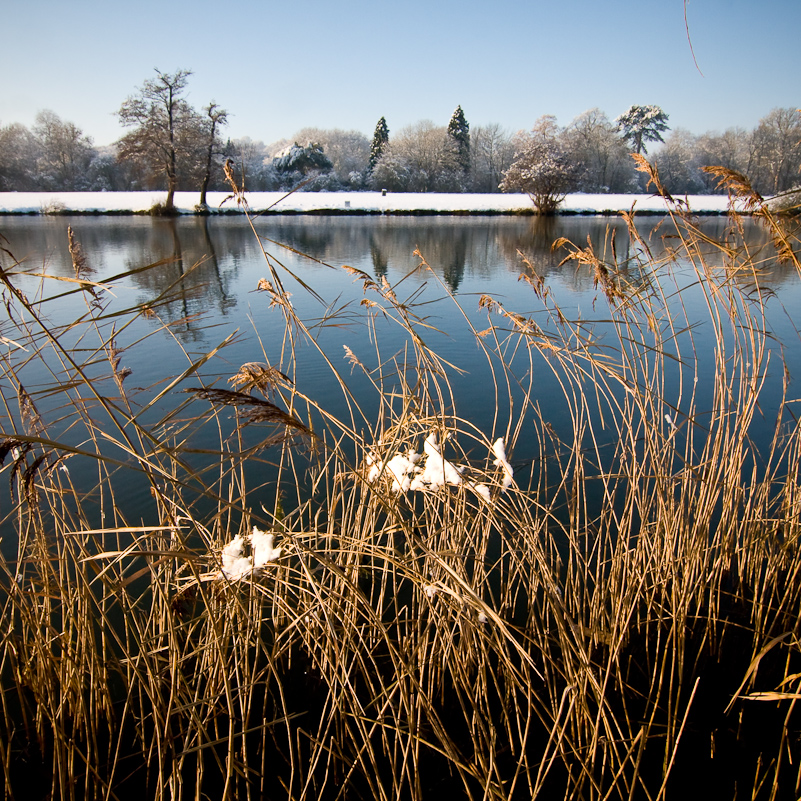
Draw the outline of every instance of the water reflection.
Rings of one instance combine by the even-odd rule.
[[[487,311],[479,309],[479,296],[489,293],[512,311],[543,316],[533,290],[518,280],[529,264],[543,278],[567,316],[601,317],[604,303],[593,309],[598,294],[591,269],[564,261],[567,250],[554,250],[552,244],[561,237],[617,262],[629,283],[639,280],[635,260],[647,247],[658,257],[672,245],[661,220],[647,217],[639,223],[640,240],[633,240],[622,218],[513,218],[267,217],[255,219],[256,236],[244,218],[211,216],[164,220],[143,217],[5,218],[0,223],[9,248],[31,272],[73,277],[66,225],[73,227],[98,282],[131,273],[112,282],[115,294],[106,311],[153,305],[157,316],[140,319],[116,335],[124,367],[133,371],[126,386],[142,395],[165,386],[196,360],[202,375],[192,374],[190,383],[224,386],[243,364],[257,360],[289,373],[301,392],[324,403],[328,413],[346,420],[349,408],[331,366],[342,371],[369,420],[378,420],[380,405],[366,376],[341,364],[344,344],[371,370],[409,345],[402,331],[378,315],[369,330],[364,324],[363,285],[337,267],[347,264],[391,282],[401,300],[412,297],[429,327],[421,330],[427,344],[444,359],[466,371],[449,377],[456,413],[466,415],[481,431],[494,432],[506,425],[492,390],[494,380],[464,318],[478,331],[488,328]],[[299,346],[292,360],[287,357],[286,330],[281,312],[271,308],[269,295],[255,291],[267,269],[262,248],[301,281],[286,275],[292,303],[302,320],[320,319],[328,303],[346,311],[313,331],[316,341],[332,361],[327,363],[313,347]],[[771,314],[771,333],[783,344],[790,374],[801,375],[801,347],[789,313],[801,307],[799,280],[792,267],[766,259],[760,282],[776,291],[779,314]],[[536,374],[535,396],[540,414],[562,436],[569,438],[572,421],[564,418],[564,399],[558,381],[548,369]],[[79,291],[46,306],[46,314],[68,325],[87,311]],[[49,377],[29,362],[21,378],[30,392],[38,391],[43,413],[62,414],[47,407]],[[711,363],[715,343],[702,325],[692,331],[700,356]],[[155,421],[185,401],[178,388],[149,413]],[[712,217],[701,224],[709,239],[725,239],[730,222]],[[769,241],[764,230],[746,220],[748,246],[755,253]],[[518,457],[525,460],[537,451],[521,434]],[[765,394],[764,411],[769,422],[779,394]],[[200,450],[218,447],[199,432],[193,446]],[[229,337],[232,342],[206,363],[201,358]],[[696,399],[702,411],[712,405],[703,388]],[[457,295],[461,310],[444,297],[443,286]],[[325,300],[323,306],[302,288],[302,280]],[[704,319],[703,310],[688,307],[691,319]],[[519,363],[521,380],[536,369]],[[753,277],[733,276],[741,285],[753,285]],[[679,367],[668,365],[667,378],[678,376]],[[435,274],[420,268],[419,252]],[[506,322],[492,315],[502,334]],[[0,254],[3,267],[10,267],[8,256]]]
[[[515,284],[527,261],[542,278],[580,296],[594,291],[592,271],[564,261],[568,250],[551,247],[561,237],[585,248],[589,242],[598,255],[610,259],[613,253],[624,271],[644,246],[660,257],[672,243],[664,238],[667,228],[659,218],[643,218],[639,223],[642,243],[632,242],[625,222],[619,218],[556,217],[550,218],[372,217],[262,217],[254,221],[261,243],[272,256],[329,299],[338,296],[349,281],[323,266],[348,264],[394,283],[419,267],[418,251],[441,281],[454,293],[505,293],[508,297],[521,298],[521,289]],[[44,267],[53,275],[72,275],[72,264],[67,245],[66,225],[72,226],[96,275],[105,278],[155,263],[153,269],[134,272],[127,281],[139,292],[138,301],[143,306],[165,297],[159,313],[188,342],[202,337],[209,319],[239,318],[250,309],[251,293],[266,269],[260,245],[245,218],[210,216],[162,220],[145,217],[4,218],[0,230],[9,239],[10,250],[34,272]],[[766,261],[761,279],[775,290],[795,275],[789,266]],[[701,223],[710,239],[725,239],[730,223],[726,218],[708,218]],[[745,221],[750,248],[758,249],[768,241],[767,233],[751,221]],[[632,268],[626,278],[635,282],[639,271]],[[416,275],[415,286],[426,280],[426,272]],[[310,256],[318,262],[305,261],[298,253]]]

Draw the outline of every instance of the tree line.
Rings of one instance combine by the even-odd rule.
[[[636,171],[631,152],[646,154],[649,144],[662,145],[652,155],[667,190],[675,194],[704,194],[718,191],[713,177],[703,171],[704,166],[722,166],[745,174],[762,194],[774,194],[798,185],[801,166],[801,111],[791,108],[774,108],[751,130],[735,128],[698,135],[668,125],[668,115],[657,106],[633,106],[613,120],[598,108],[590,109],[563,127],[551,116],[541,117],[529,131],[513,133],[496,124],[471,127],[460,105],[446,126],[425,120],[391,132],[384,116],[378,121],[372,139],[355,130],[304,128],[288,139],[267,145],[251,138],[224,138],[229,113],[214,101],[197,110],[185,98],[191,71],[164,73],[159,70],[123,102],[116,113],[125,133],[114,144],[97,148],[78,126],[47,110],[39,112],[31,129],[17,123],[0,126],[0,191],[91,191],[167,189],[167,208],[176,190],[199,191],[199,205],[205,205],[207,191],[227,189],[222,167],[228,161],[247,190],[351,191],[367,189],[400,192],[470,192],[527,191],[543,211],[567,192],[622,193],[643,191],[642,175]]]

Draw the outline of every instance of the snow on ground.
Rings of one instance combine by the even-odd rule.
[[[521,194],[452,194],[428,193],[334,192],[299,192],[289,195],[279,192],[253,192],[246,195],[251,210],[257,212],[268,209],[273,212],[396,213],[402,214],[420,212],[470,214],[531,212],[533,206],[528,196]],[[0,192],[0,214],[43,213],[123,213],[145,212],[155,204],[165,201],[166,195],[163,191],[140,192]],[[567,197],[560,208],[562,212],[591,214],[614,213],[634,207],[637,211],[664,212],[667,204],[660,198],[649,195],[573,194]],[[728,207],[728,198],[724,196],[697,195],[686,197],[692,210],[699,213],[725,213]],[[175,206],[181,213],[192,213],[199,197],[197,192],[178,192],[175,196]],[[210,209],[238,210],[233,199],[223,203],[228,194],[223,192],[210,192],[207,198]]]

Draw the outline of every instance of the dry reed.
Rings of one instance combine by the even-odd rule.
[[[71,330],[53,330],[46,321],[46,292],[31,301],[17,288],[13,262],[3,272],[8,350],[0,356],[4,407],[2,455],[12,504],[3,521],[0,752],[6,798],[254,798],[431,798],[436,791],[469,798],[661,799],[708,789],[715,797],[796,798],[801,792],[799,741],[801,564],[799,545],[801,436],[787,393],[779,409],[759,408],[771,350],[759,259],[745,244],[736,213],[726,242],[709,242],[686,209],[676,203],[664,228],[670,235],[667,256],[657,257],[628,214],[631,247],[622,258],[612,237],[605,252],[558,242],[577,270],[590,270],[608,314],[602,325],[571,320],[524,257],[523,276],[542,309],[537,321],[485,296],[489,328],[474,335],[492,373],[504,430],[482,432],[456,413],[450,366],[425,343],[430,327],[414,299],[401,300],[399,288],[360,273],[376,357],[322,353],[349,403],[344,420],[294,385],[296,346],[320,347],[283,288],[288,271],[265,250],[270,313],[284,315],[286,332],[280,364],[248,362],[229,381],[240,390],[184,386],[227,340],[150,397],[129,398],[118,337],[126,319],[158,315],[158,303],[106,316],[102,282],[88,281],[89,267],[71,231],[68,238],[87,313]],[[433,430],[452,462],[466,466],[461,484],[397,492],[389,466],[394,457],[418,448]],[[282,555],[237,581],[221,569],[223,548],[255,525],[274,534]],[[573,435],[562,442],[538,410],[535,377],[548,369],[561,387]],[[47,396],[60,395],[57,420],[47,420],[19,381],[27,359],[40,357],[53,372]],[[797,240],[736,175],[725,185],[748,197],[773,237],[774,255],[798,265]],[[248,506],[248,463],[269,451],[277,466],[272,509]],[[492,460],[491,443],[501,436],[511,454],[524,428],[540,450],[507,490],[502,459]],[[699,353],[695,321],[683,301],[690,291],[703,298],[713,348]],[[757,414],[775,414],[776,434],[766,453],[757,451],[748,433]],[[406,333],[407,350],[384,359],[376,333],[379,320]],[[192,430],[220,428],[220,448],[200,465],[191,447]],[[342,365],[366,377],[377,401],[378,419],[351,393]],[[146,483],[152,508],[127,510],[117,494],[127,480]],[[64,469],[74,454],[94,467],[90,489]],[[157,421],[141,422],[178,388],[189,392]],[[267,421],[274,432],[254,445],[247,426]],[[227,405],[236,409],[231,432],[219,412]],[[642,163],[658,192],[658,174]],[[693,278],[679,281],[677,264]]]

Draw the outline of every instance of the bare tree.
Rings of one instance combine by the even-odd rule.
[[[699,167],[710,166],[719,166],[751,176],[753,171],[752,144],[753,134],[741,128],[729,128],[721,133],[715,132],[708,132],[698,137],[695,144],[696,158]],[[727,190],[719,186],[719,179],[710,174],[702,171],[698,174],[704,185],[704,191],[711,192],[723,192]]]
[[[205,168],[201,186],[199,206],[206,209],[206,197],[213,170],[223,152],[223,144],[219,134],[219,129],[227,123],[228,112],[212,101],[204,109],[206,115],[203,121],[202,129],[206,139],[205,156]]]
[[[434,192],[462,191],[463,187],[463,175],[458,156],[458,149],[444,126],[437,126],[426,120],[406,127],[396,134],[385,148],[373,171],[371,182],[376,188],[381,188],[382,175],[387,171],[378,168],[384,160],[394,165],[394,173],[407,175],[406,185],[399,191]]]
[[[577,187],[580,191],[591,192],[628,192],[636,182],[633,163],[625,143],[616,125],[610,121],[604,112],[597,108],[593,108],[576,117],[567,128],[565,132],[565,139],[569,152],[569,158],[577,168]]]
[[[166,177],[167,191],[165,209],[168,213],[174,211],[174,195],[177,185],[179,156],[186,126],[196,123],[196,116],[183,97],[191,71],[179,70],[172,74],[156,71],[157,78],[145,81],[137,93],[124,101],[117,114],[122,125],[134,129],[119,141],[119,158],[124,159],[136,159],[143,160],[159,173]]]
[[[515,152],[513,139],[509,132],[497,123],[492,123],[486,125],[474,127],[471,134],[471,163],[472,185],[473,191],[488,193],[498,192],[503,173],[510,167],[514,159]]]
[[[799,183],[799,172],[801,168],[801,111],[794,108],[775,108],[761,120],[754,133],[754,140],[755,184],[762,193],[775,193],[783,191]]]
[[[662,183],[669,193],[673,194],[686,193],[696,193],[705,191],[705,182],[702,177],[698,156],[697,138],[684,128],[675,128],[668,137],[664,145],[655,156],[654,160],[658,168]]]

